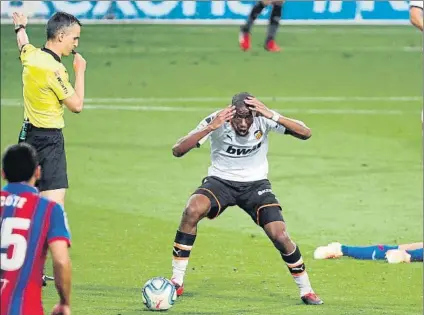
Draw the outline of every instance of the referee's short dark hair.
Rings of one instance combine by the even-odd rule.
[[[18,144],[13,145],[7,148],[3,156],[2,161],[2,167],[6,180],[11,183],[26,182],[30,180],[34,176],[35,171],[39,164],[37,153],[34,147],[26,143],[23,142]]]
[[[57,12],[48,20],[46,29],[47,31],[47,40],[50,40],[56,38],[56,37],[60,31],[75,24],[82,25],[80,21],[74,16],[65,12]]]

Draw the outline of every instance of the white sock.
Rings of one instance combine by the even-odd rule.
[[[313,291],[307,272],[305,271],[304,273],[299,276],[293,276],[295,282],[300,290],[300,295],[301,297],[309,293],[312,293]]]
[[[182,285],[185,274],[188,264],[188,259],[177,259],[173,258],[172,262],[173,272],[172,278],[177,284]]]
[[[300,291],[300,295],[301,297],[309,293],[313,292],[306,269],[304,262],[299,249],[295,243],[295,249],[291,253],[287,254],[282,254],[282,258],[286,263],[293,278]]]

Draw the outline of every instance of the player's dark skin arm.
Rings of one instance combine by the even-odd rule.
[[[213,131],[212,127],[209,125],[204,128],[196,132],[186,136],[180,139],[172,148],[172,154],[176,157],[181,157],[191,150],[192,149],[197,147],[200,140],[207,136],[209,134]]]
[[[202,129],[193,133],[182,138],[173,146],[172,150],[174,157],[181,157],[183,156],[192,149],[198,146],[199,141],[210,133],[222,126],[225,122],[231,120],[234,115],[235,111],[235,107],[230,105],[226,108],[218,113],[216,117],[211,121],[211,123],[206,126]]]
[[[278,123],[286,128],[286,134],[289,134],[297,138],[302,140],[306,140],[310,138],[312,136],[311,129],[302,123],[283,116],[280,116]]]
[[[181,157],[183,156],[192,149],[198,146],[199,141],[213,131],[213,130],[210,124],[204,128],[192,134],[186,136],[178,140],[176,144],[172,147],[172,152],[175,157]]]
[[[52,256],[54,273],[55,283],[60,299],[60,304],[70,306],[71,282],[71,261],[69,255],[68,245],[66,241],[59,240],[53,242],[49,244],[49,248]]]
[[[311,130],[302,122],[279,115],[277,123],[285,127],[286,129],[286,134],[289,134],[299,139],[304,140],[309,139],[312,135]],[[257,112],[258,114],[263,116],[268,119],[272,119],[274,113],[265,106],[262,102],[257,99],[253,97],[248,97],[245,101],[246,105]]]

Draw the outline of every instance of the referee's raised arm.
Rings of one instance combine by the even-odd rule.
[[[23,47],[24,46],[29,43],[29,40],[26,32],[25,29],[27,25],[28,21],[27,17],[21,13],[15,13],[17,12],[13,13],[13,20],[15,27],[15,31],[17,35],[17,42],[19,51],[21,51]]]
[[[43,48],[37,48],[30,44],[26,31],[28,21],[25,15],[18,13],[13,13],[13,18],[23,70],[22,76],[23,84],[24,112],[24,119],[18,142],[28,142],[37,150],[42,171],[41,179],[36,183],[42,195],[64,206],[65,195],[68,185],[67,166],[64,141],[62,130],[65,126],[64,119],[64,107],[75,113],[81,112],[83,108],[85,91],[85,79],[86,61],[81,55],[75,52],[79,42],[81,30],[81,23],[77,18],[70,14],[63,12],[57,12],[49,19],[46,29],[47,40]],[[68,72],[62,62],[62,57],[70,55],[74,54],[73,66],[75,74],[75,86],[70,83]]]

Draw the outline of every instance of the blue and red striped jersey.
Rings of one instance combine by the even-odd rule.
[[[42,284],[42,275],[49,243],[58,240],[65,240],[70,247],[70,234],[65,213],[61,205],[40,196],[36,188],[22,183],[12,183],[5,186],[1,191],[1,208],[0,212],[1,224],[1,269],[0,280],[1,289],[0,298],[2,315],[44,315],[41,298]]]

